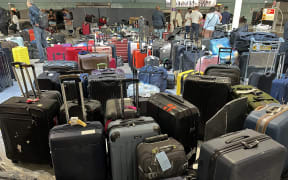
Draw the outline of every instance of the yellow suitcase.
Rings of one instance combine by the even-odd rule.
[[[184,81],[188,75],[195,75],[200,73],[198,72],[200,71],[193,70],[189,70],[184,72],[183,72],[176,74],[175,74],[177,78],[176,83],[177,87],[176,90],[176,94],[178,95],[182,95],[180,94],[184,91],[183,90]],[[203,75],[203,72],[202,72],[199,74]]]
[[[17,47],[12,48],[12,50],[14,62],[22,62],[28,64],[30,64],[29,54],[28,52],[28,48],[26,47],[17,46]]]

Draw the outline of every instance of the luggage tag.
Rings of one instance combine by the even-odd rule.
[[[159,163],[162,170],[164,172],[172,167],[170,162],[165,152],[163,151],[160,152],[156,154],[156,158]]]
[[[83,127],[86,127],[88,125],[86,123],[79,119],[79,117],[71,117],[68,123],[72,126],[77,125],[79,125]]]

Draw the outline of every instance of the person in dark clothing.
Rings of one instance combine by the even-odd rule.
[[[9,15],[8,11],[3,8],[0,7],[0,31],[3,35],[7,36],[8,34],[9,18],[10,20]]]
[[[222,14],[222,24],[229,24],[231,19],[231,15],[228,11],[228,7],[226,5],[224,8],[224,12]]]
[[[40,10],[34,3],[33,5],[33,0],[27,0],[27,6],[29,10],[29,12],[30,22],[33,27],[35,38],[40,60],[36,63],[43,63],[45,60],[46,59],[45,54],[45,49],[48,45],[47,44],[45,30],[43,29],[39,26],[40,22]]]
[[[164,15],[160,10],[160,6],[156,6],[156,10],[154,12],[152,16],[152,20],[155,34],[156,33],[160,33],[160,39],[162,39],[162,34],[164,31],[165,23],[165,19]]]

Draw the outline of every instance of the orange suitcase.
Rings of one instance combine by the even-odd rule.
[[[145,64],[144,60],[147,56],[147,52],[143,53],[138,49],[136,50],[134,50],[133,53],[133,64],[136,69],[137,67],[137,69],[142,67],[146,65]],[[151,55],[151,51],[149,51],[149,55]]]
[[[29,34],[30,41],[36,40],[35,39],[35,37],[33,29],[30,29],[28,30]]]

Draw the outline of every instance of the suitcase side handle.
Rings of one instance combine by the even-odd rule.
[[[168,140],[168,134],[161,134],[161,135],[150,137],[144,139],[144,143],[152,143],[162,141]]]
[[[80,77],[80,75],[75,74],[72,74],[68,75],[63,75],[59,76],[60,81],[61,85],[61,89],[63,97],[64,105],[65,109],[65,113],[67,122],[68,123],[70,119],[69,115],[69,111],[68,106],[66,93],[64,84],[65,84],[66,81],[74,81],[77,88],[77,82],[78,84],[79,93],[78,104],[82,106],[81,107],[83,116],[83,121],[85,122],[87,121],[86,117],[86,113],[84,101],[84,96],[82,84]]]

